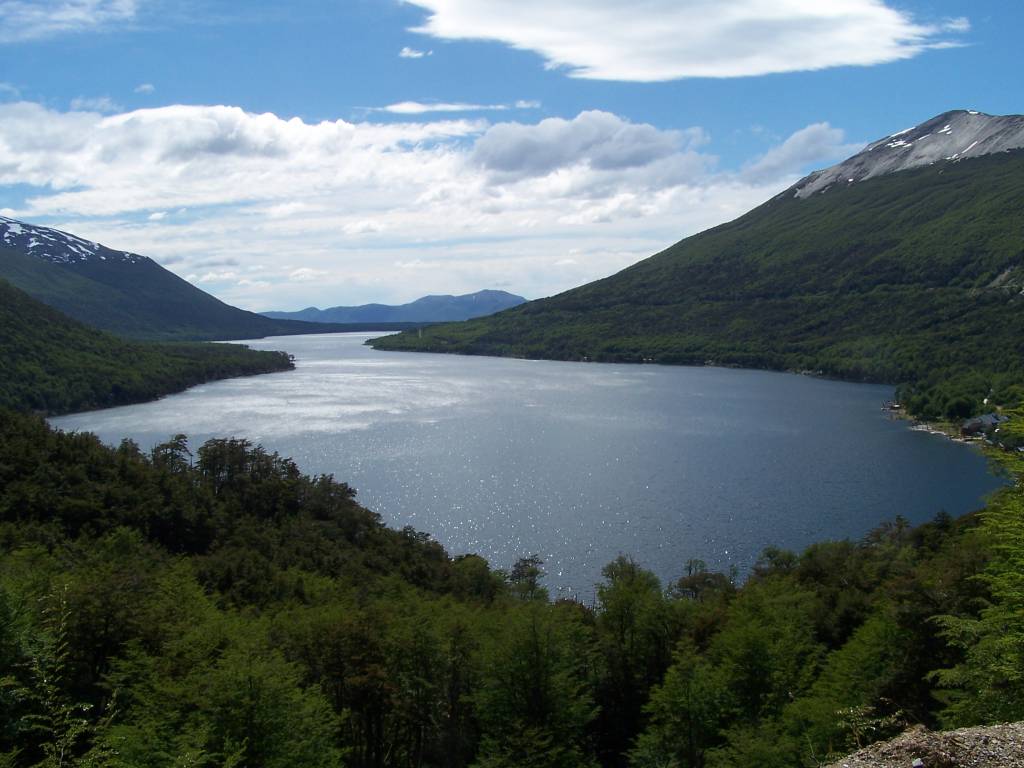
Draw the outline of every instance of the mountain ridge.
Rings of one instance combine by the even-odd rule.
[[[852,184],[868,179],[947,161],[954,162],[1024,148],[1024,115],[995,116],[972,110],[952,110],[936,116],[918,125],[887,136],[870,143],[860,152],[836,165],[812,173],[781,194],[804,198],[827,191],[836,185]]]
[[[87,325],[128,338],[156,340],[222,340],[323,332],[346,329],[289,320],[274,320],[232,306],[203,291],[147,257],[125,251],[120,251],[57,229],[35,225],[0,216],[0,276],[38,300]]]
[[[317,322],[351,323],[368,322],[441,322],[465,320],[490,314],[525,303],[526,298],[504,291],[489,288],[474,293],[458,295],[445,294],[424,296],[402,305],[388,305],[377,303],[354,306],[338,306],[321,309],[310,307],[294,312],[274,311],[262,312],[264,316],[276,319],[290,319]]]

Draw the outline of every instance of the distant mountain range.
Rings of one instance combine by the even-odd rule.
[[[272,311],[263,313],[268,318],[319,322],[342,323],[410,322],[416,323],[458,321],[485,316],[525,303],[525,298],[501,290],[482,290],[475,293],[456,296],[450,295],[429,295],[403,305],[370,304],[358,306],[337,306],[321,310],[313,307],[293,312]]]
[[[62,231],[0,217],[0,276],[38,300],[87,325],[131,338],[146,339],[236,339],[342,330],[292,321],[275,320],[228,305],[173,274],[149,258],[124,251],[117,251]]]
[[[914,412],[928,417],[980,409],[982,398],[1022,399],[1024,389],[1024,116],[997,117],[970,111],[945,112],[917,127],[881,139],[845,162],[813,174],[737,220],[695,235],[611,277],[493,316],[379,339],[372,343],[379,348],[563,359],[733,365],[814,371],[850,379],[908,384],[900,390]]]

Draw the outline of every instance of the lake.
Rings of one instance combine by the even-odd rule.
[[[358,499],[393,526],[411,525],[434,536],[452,553],[479,552],[496,567],[508,567],[517,557],[537,552],[544,560],[552,595],[571,593],[589,601],[603,565],[622,552],[653,571],[664,581],[680,577],[688,558],[704,559],[712,568],[748,570],[766,545],[797,549],[826,538],[859,538],[882,522],[901,515],[913,523],[925,522],[943,510],[955,516],[979,508],[984,496],[1001,485],[977,450],[911,428],[880,410],[893,393],[890,387],[837,382],[790,374],[718,368],[590,364],[374,351],[362,343],[376,334],[363,333],[281,337],[245,342],[256,349],[285,349],[296,357],[295,371],[211,383],[155,402],[51,419],[60,429],[93,431],[111,445],[128,436],[146,449],[182,431],[190,436],[193,449],[210,437],[240,436],[294,459],[306,473],[329,473],[358,489]]]

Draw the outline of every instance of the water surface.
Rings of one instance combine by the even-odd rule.
[[[211,437],[240,436],[295,459],[305,473],[330,473],[357,488],[359,500],[394,526],[412,525],[433,535],[453,553],[477,552],[503,568],[524,554],[538,553],[545,559],[551,591],[571,590],[588,599],[604,565],[622,552],[655,571],[664,581],[679,577],[688,558],[701,558],[714,568],[748,568],[767,544],[797,549],[824,538],[857,538],[898,514],[917,524],[944,510],[956,516],[979,507],[982,497],[999,486],[979,452],[892,421],[879,407],[893,395],[890,387],[835,382],[788,374],[716,368],[588,364],[374,351],[362,344],[373,333],[265,338],[247,343],[260,349],[285,349],[297,358],[295,371],[210,383],[156,402],[52,419],[61,429],[93,431],[111,445],[128,436],[146,449],[178,432],[188,433],[194,446]]]

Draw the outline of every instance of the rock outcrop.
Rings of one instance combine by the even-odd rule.
[[[827,768],[956,768],[1024,768],[1024,722],[1019,723],[967,728],[945,732],[932,732],[921,726],[915,726],[894,739],[874,744],[827,766]]]

